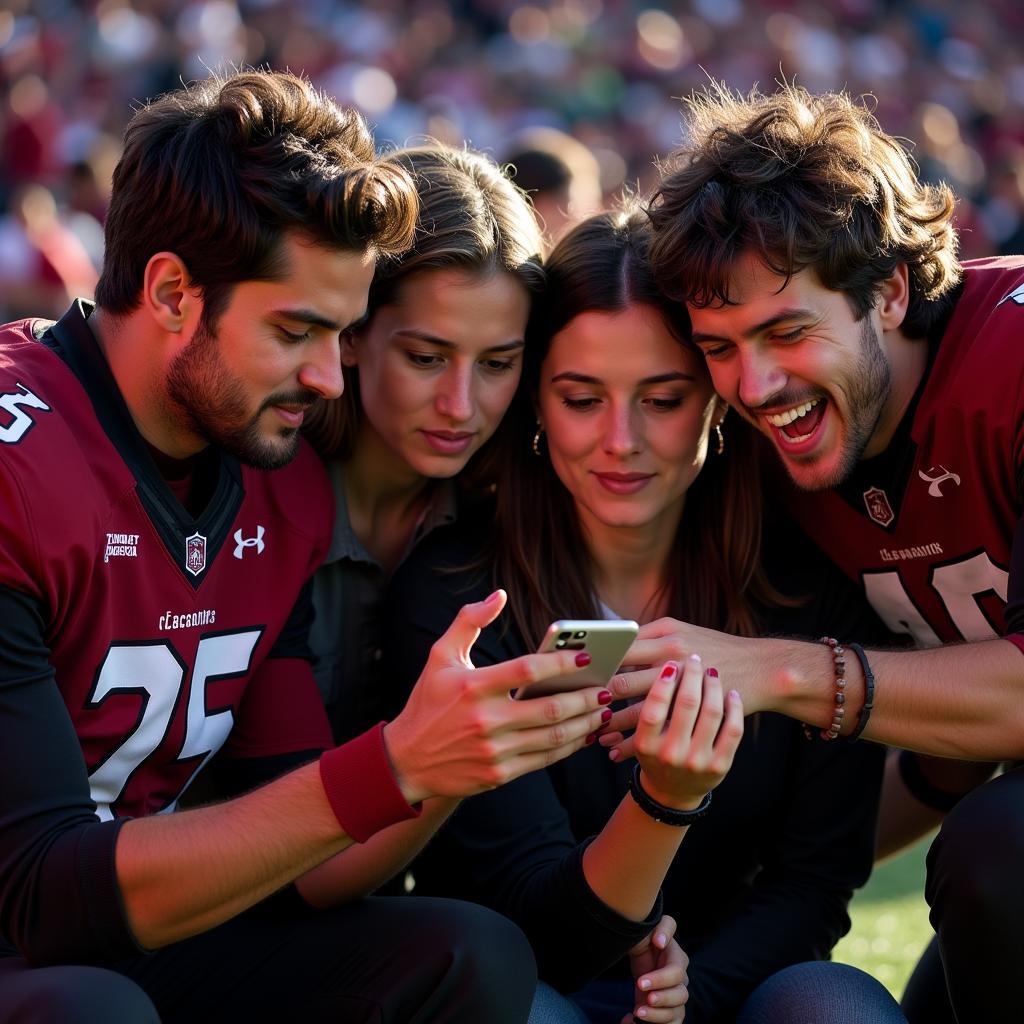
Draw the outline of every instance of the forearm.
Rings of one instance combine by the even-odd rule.
[[[863,736],[881,743],[950,758],[989,760],[1013,759],[1024,756],[1024,655],[1012,644],[1002,639],[917,651],[867,652],[876,682],[874,710]],[[777,673],[766,699],[770,708],[823,728],[831,717],[834,686],[829,664],[823,665],[818,645],[789,641],[766,641],[777,646],[783,671]],[[843,734],[853,730],[864,698],[863,678],[855,659],[847,657],[849,692]]]
[[[383,830],[364,843],[353,845],[311,870],[297,880],[296,886],[303,898],[314,907],[325,907],[341,904],[371,893],[407,866],[422,850],[459,804],[458,799],[436,798],[424,802],[422,815],[414,820],[400,823]]]
[[[688,829],[659,823],[642,811],[628,794],[622,800],[603,829],[586,848],[583,858],[583,873],[589,887],[607,906],[624,917],[639,921],[644,919],[651,913],[666,874]]]
[[[214,927],[254,904],[349,845],[353,841],[343,832],[324,792],[316,762],[299,769],[251,793],[219,805],[129,821],[119,832],[115,861],[120,892],[133,933],[143,946],[154,949]]]

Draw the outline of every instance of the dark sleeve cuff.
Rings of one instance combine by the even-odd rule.
[[[349,837],[358,842],[364,842],[377,832],[393,824],[418,817],[423,805],[410,805],[405,799],[395,779],[383,739],[384,722],[380,722],[362,735],[323,754],[319,762],[321,780],[328,800],[339,823]]]

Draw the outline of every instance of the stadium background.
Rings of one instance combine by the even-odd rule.
[[[878,0],[843,0],[825,5],[795,0],[559,0],[553,3],[510,0],[343,3],[326,0],[131,0],[0,0],[0,322],[21,315],[59,316],[73,295],[90,295],[102,257],[102,224],[109,178],[132,105],[215,68],[244,64],[291,68],[366,114],[382,147],[431,136],[457,144],[465,140],[501,159],[516,132],[533,125],[556,126],[583,141],[598,159],[604,196],[610,201],[624,185],[643,191],[655,179],[655,161],[680,141],[679,97],[713,78],[743,91],[757,83],[767,90],[782,74],[813,90],[837,88],[872,96],[883,127],[907,140],[925,178],[950,182],[960,197],[958,212],[964,257],[1024,251],[1024,6],[1017,0],[906,2]],[[865,965],[897,992],[927,935],[920,847],[879,871],[854,904],[854,931],[840,946],[836,957]]]

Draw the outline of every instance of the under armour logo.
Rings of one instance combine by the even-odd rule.
[[[943,472],[936,476],[929,476],[923,471],[919,471],[919,477],[930,485],[928,489],[929,495],[933,497],[943,497],[940,485],[947,480],[953,480],[958,487],[961,482],[961,478],[956,474],[947,470],[945,467],[940,465],[938,468]],[[929,472],[934,473],[937,467],[930,467]]]
[[[241,529],[236,530],[233,536],[236,542],[236,546],[233,553],[235,558],[241,560],[243,556],[244,549],[255,546],[257,555],[263,552],[265,545],[263,540],[264,532],[264,527],[258,524],[256,528],[257,531],[254,537],[244,538]]]
[[[1022,285],[1002,298],[996,306],[997,308],[1007,301],[1012,301],[1019,305],[1024,305],[1024,285]]]

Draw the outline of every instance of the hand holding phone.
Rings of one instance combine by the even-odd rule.
[[[638,623],[631,620],[577,620],[568,619],[554,621],[548,628],[537,653],[559,650],[584,651],[591,656],[591,663],[571,675],[551,678],[524,685],[515,694],[515,699],[524,699],[597,685],[606,686],[620,666],[639,629]]]

